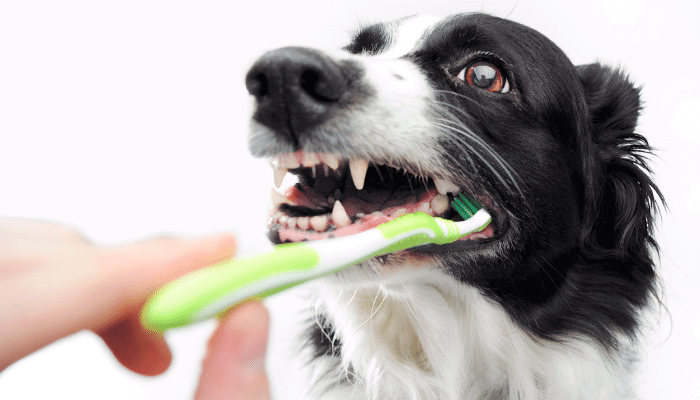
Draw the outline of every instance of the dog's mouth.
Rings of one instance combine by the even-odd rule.
[[[272,193],[273,207],[268,224],[268,236],[273,243],[299,242],[325,239],[350,235],[365,231],[405,214],[420,211],[429,215],[459,221],[464,219],[449,206],[454,196],[462,191],[459,186],[443,179],[419,176],[400,168],[396,168],[380,161],[370,161],[362,159],[345,159],[335,155],[299,151],[271,158],[270,162],[275,174],[275,185],[279,188],[287,172],[297,176],[298,182],[282,193],[273,188]],[[497,233],[493,223],[484,229],[461,238],[455,245],[427,246],[421,249],[431,251],[457,250],[477,243],[483,243],[495,238]],[[490,200],[484,196],[471,194],[486,207],[491,204]]]

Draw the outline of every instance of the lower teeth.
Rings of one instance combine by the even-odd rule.
[[[269,226],[279,225],[281,228],[305,232],[316,232],[320,233],[329,232],[360,222],[367,217],[367,213],[358,213],[352,216],[348,215],[344,207],[340,201],[335,200],[332,212],[325,214],[310,216],[290,216],[283,210],[276,211],[271,216]],[[394,219],[411,211],[420,211],[433,216],[442,216],[449,208],[449,199],[447,195],[438,194],[426,201],[424,201],[419,204],[408,205],[409,209],[401,207],[383,211],[376,211],[370,214],[375,217],[385,217],[390,219]]]

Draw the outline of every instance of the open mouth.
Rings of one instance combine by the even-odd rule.
[[[335,155],[299,151],[271,158],[270,163],[274,170],[275,185],[279,188],[287,172],[297,176],[298,182],[283,193],[272,189],[273,208],[268,224],[268,236],[273,243],[297,242],[325,239],[355,234],[372,228],[405,214],[420,211],[429,215],[459,221],[464,219],[449,206],[454,195],[461,192],[460,187],[451,182],[436,178],[418,176],[404,170],[387,165],[381,162],[358,159],[344,159]],[[482,243],[493,239],[496,233],[492,223],[482,231],[473,233],[462,238],[458,242]],[[488,199],[475,196],[482,204],[489,203]]]

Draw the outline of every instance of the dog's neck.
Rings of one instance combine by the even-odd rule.
[[[375,399],[569,399],[608,398],[609,393],[602,393],[598,388],[624,387],[618,366],[603,358],[595,344],[584,340],[572,340],[556,346],[533,338],[514,324],[501,307],[480,294],[477,290],[457,282],[434,270],[427,270],[390,283],[351,289],[330,285],[319,285],[319,310],[332,317],[332,329],[324,330],[335,337],[333,343],[342,343],[339,357],[327,357],[322,367],[315,371],[324,382],[331,375],[335,383],[350,382],[356,385],[352,392],[364,391],[362,398]],[[622,393],[617,398],[628,398]],[[317,385],[325,390],[329,386]]]

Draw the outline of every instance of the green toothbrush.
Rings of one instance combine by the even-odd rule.
[[[247,258],[236,259],[190,273],[162,287],[151,297],[142,310],[141,321],[146,328],[156,331],[161,331],[208,319],[245,300],[252,298],[262,298],[313,279],[335,272],[373,257],[426,244],[442,244],[451,243],[471,233],[483,230],[491,221],[490,215],[473,199],[460,193],[452,203],[452,207],[466,220],[456,222],[418,212],[407,214],[357,234],[326,240],[276,245],[271,252]]]

